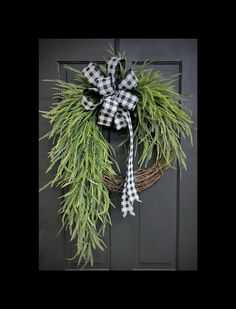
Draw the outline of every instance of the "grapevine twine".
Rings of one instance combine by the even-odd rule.
[[[188,137],[192,143],[191,124],[191,111],[187,110],[183,104],[184,98],[174,88],[174,82],[179,79],[180,73],[165,79],[159,71],[153,71],[147,62],[140,66],[133,66],[130,70],[118,65],[126,63],[123,55],[111,51],[112,57],[107,63],[107,68],[91,62],[82,72],[76,69],[65,65],[65,69],[75,73],[75,83],[71,83],[60,80],[53,80],[57,91],[52,98],[58,101],[53,103],[50,111],[40,111],[43,117],[49,119],[53,129],[39,139],[54,137],[54,146],[49,153],[50,163],[47,172],[57,166],[56,176],[39,191],[41,191],[49,186],[60,186],[64,193],[62,197],[62,206],[57,213],[62,216],[62,229],[69,231],[70,241],[75,241],[76,252],[72,259],[78,258],[78,267],[83,259],[83,269],[89,261],[93,266],[93,250],[98,248],[102,250],[106,247],[103,238],[106,226],[111,223],[109,208],[112,203],[109,192],[122,192],[123,210],[123,217],[128,212],[134,216],[133,205],[134,200],[140,201],[137,192],[141,192],[149,188],[160,179],[169,167],[175,168],[177,162],[179,168],[186,168],[186,156],[181,147],[180,138]],[[102,125],[108,126],[115,125],[117,130],[128,127],[130,145],[128,164],[125,177],[118,175],[113,167],[114,163],[119,169],[119,165],[115,158],[115,151],[102,132]],[[133,139],[137,145],[143,146],[140,152],[137,170],[133,171]],[[133,193],[134,198],[127,202],[129,193]],[[151,158],[155,163],[147,168]],[[127,139],[120,144],[125,145]]]

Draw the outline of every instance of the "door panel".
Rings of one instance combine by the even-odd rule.
[[[41,78],[52,79],[59,78],[72,82],[75,73],[66,71],[63,66],[65,63],[75,68],[82,69],[92,60],[101,62],[110,55],[106,53],[108,40],[113,46],[120,46],[121,53],[125,50],[130,67],[133,61],[143,61],[147,59],[154,62],[149,66],[161,70],[166,77],[176,73],[182,73],[182,78],[174,85],[179,92],[195,95],[186,102],[193,112],[194,126],[194,148],[186,141],[181,141],[183,148],[187,155],[188,172],[184,172],[180,178],[179,170],[168,169],[162,178],[150,188],[140,194],[142,203],[134,203],[136,217],[127,215],[126,219],[122,218],[120,203],[120,193],[110,193],[112,202],[117,206],[110,209],[113,226],[107,228],[105,239],[108,248],[103,252],[99,250],[94,253],[94,266],[86,269],[121,270],[155,270],[196,269],[196,229],[197,217],[196,194],[197,183],[196,166],[196,142],[197,90],[196,79],[197,55],[196,40],[190,39],[123,39],[119,40],[109,39],[81,39],[69,40],[41,39],[40,44],[40,73],[39,77],[40,103],[40,110],[46,109],[50,104],[50,99],[52,92],[50,85],[41,82]],[[59,207],[58,197],[61,192],[57,189],[47,189],[40,193],[40,205],[39,209],[40,225],[40,269],[76,269],[76,263],[64,259],[73,255],[73,244],[69,244],[68,237],[64,232],[57,239],[55,236],[60,227],[60,218],[56,215]],[[119,131],[103,129],[104,135],[116,149],[117,158],[121,166],[122,174],[125,175],[126,157],[123,149],[117,147],[126,131]],[[44,175],[48,165],[47,153],[52,145],[43,139],[40,143],[40,185],[45,184],[53,173],[48,176]],[[39,117],[40,137],[49,130],[48,121]],[[136,170],[140,149],[134,161]]]

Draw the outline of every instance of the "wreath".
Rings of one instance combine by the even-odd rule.
[[[186,157],[180,143],[180,138],[187,136],[192,142],[191,125],[191,111],[186,109],[183,104],[183,96],[174,89],[174,83],[179,77],[180,73],[165,79],[161,72],[149,68],[150,61],[140,65],[134,64],[131,69],[126,70],[126,57],[111,50],[111,57],[104,66],[91,62],[81,71],[65,65],[65,69],[75,72],[75,82],[71,83],[60,80],[54,80],[56,92],[52,98],[53,102],[49,111],[40,111],[43,117],[49,119],[52,128],[42,139],[46,137],[53,140],[53,146],[49,153],[50,164],[46,172],[56,168],[55,177],[41,189],[55,185],[62,189],[62,205],[58,212],[62,218],[62,226],[59,232],[64,229],[69,232],[70,241],[75,241],[76,253],[70,260],[78,258],[78,265],[83,261],[83,267],[90,262],[93,266],[93,250],[99,248],[103,251],[106,246],[103,239],[106,226],[112,222],[109,211],[110,205],[116,206],[111,202],[109,192],[122,192],[121,201],[123,216],[129,213],[135,216],[133,204],[135,200],[141,202],[137,193],[146,189],[159,180],[168,167],[176,168],[178,162],[178,167],[186,169]],[[124,147],[129,143],[128,161],[126,176],[121,176],[119,166],[114,149],[103,134],[103,126],[113,127],[117,130],[123,130],[125,136],[118,147]],[[135,156],[139,146],[140,152],[139,169],[133,172],[133,151]],[[155,163],[148,168],[148,163],[155,156]]]

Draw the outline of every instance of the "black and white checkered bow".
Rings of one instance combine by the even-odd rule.
[[[131,68],[126,72],[122,78],[121,75],[121,66],[124,66],[126,60],[112,56],[107,62],[107,76],[103,73],[98,64],[90,61],[89,65],[82,70],[83,75],[93,87],[86,89],[82,98],[81,103],[86,110],[93,110],[99,106],[100,106],[100,110],[98,114],[98,124],[110,127],[114,120],[114,125],[117,130],[128,127],[130,135],[130,142],[128,163],[125,181],[121,201],[123,216],[125,217],[128,211],[131,215],[135,215],[133,208],[133,202],[136,200],[140,202],[138,194],[135,185],[133,171],[133,132],[131,119],[129,111],[133,111],[138,103],[138,98],[131,90],[137,85],[138,80]]]

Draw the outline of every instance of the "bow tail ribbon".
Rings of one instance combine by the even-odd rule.
[[[128,211],[131,215],[135,216],[133,205],[133,204],[135,200],[139,202],[141,202],[141,201],[137,192],[134,179],[133,168],[133,132],[131,119],[129,111],[123,111],[123,115],[127,122],[129,131],[130,139],[129,155],[125,181],[124,183],[124,187],[122,192],[121,203],[122,208],[121,210],[123,213],[123,217],[126,217]]]

